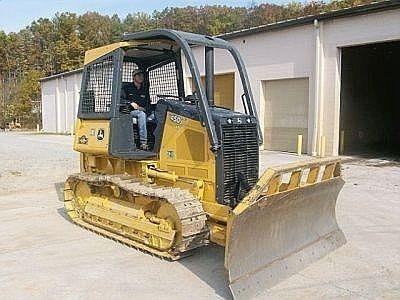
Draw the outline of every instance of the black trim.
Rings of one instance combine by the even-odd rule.
[[[133,126],[132,117],[129,115],[122,115],[119,117],[111,119],[110,126],[110,135],[109,152],[111,156],[120,158],[125,159],[144,159],[158,156],[157,153],[148,151],[142,151],[136,148],[134,140]]]
[[[258,143],[260,146],[263,142],[263,136],[258,117],[255,103],[251,88],[250,87],[250,83],[244,62],[239,53],[237,49],[231,44],[228,50],[229,50],[233,57],[238,67],[240,77],[243,84],[244,93],[247,103],[248,113],[252,116],[257,120],[257,133]]]
[[[210,106],[205,92],[201,82],[200,73],[197,64],[190,46],[203,46],[213,48],[227,49],[230,52],[238,66],[238,68],[246,96],[247,105],[250,113],[258,120],[254,99],[251,90],[249,81],[243,61],[239,53],[231,44],[224,40],[216,37],[212,37],[204,35],[179,31],[166,29],[156,29],[158,30],[153,30],[123,35],[123,41],[137,40],[169,39],[175,41],[180,47],[184,53],[192,76],[199,101],[199,109],[200,107],[202,121],[206,127],[212,150],[217,151],[221,146],[218,140],[215,125],[210,112]],[[258,124],[258,140],[260,145],[262,142],[261,127]]]
[[[116,51],[115,52],[113,56],[114,64],[113,78],[112,99],[112,105],[110,108],[110,113],[113,118],[118,117],[120,114],[120,108],[119,110],[120,104],[121,90],[122,80],[124,52],[124,50],[120,48]]]
[[[176,57],[174,56],[169,59],[162,61],[152,65],[148,66],[147,71],[148,72],[149,72],[156,69],[173,62],[177,63],[176,62]]]
[[[259,159],[259,154],[257,134],[257,121],[253,116],[241,114],[233,114],[228,111],[223,117],[219,116],[218,132],[220,137],[222,146],[221,150],[216,157],[216,196],[218,203],[231,206],[233,209],[237,205],[258,181]]]
[[[134,145],[134,136],[124,136],[132,131],[132,120],[126,115],[120,114],[119,110],[122,79],[122,69],[124,57],[124,48],[120,48],[111,52],[107,56],[113,55],[113,76],[112,101],[109,113],[105,114],[96,113],[77,116],[83,119],[94,119],[111,118],[111,131],[113,136],[110,141],[110,154],[115,157],[128,158],[132,159],[136,158],[155,157],[160,149],[167,110],[201,122],[206,128],[211,147],[217,158],[222,156],[221,150],[223,139],[219,125],[222,117],[243,116],[242,114],[209,105],[207,97],[202,84],[199,69],[190,46],[201,45],[210,48],[219,48],[228,50],[233,57],[237,65],[244,90],[248,111],[254,121],[254,126],[258,126],[258,131],[251,134],[256,134],[258,142],[262,142],[262,137],[255,105],[244,63],[237,50],[227,42],[221,39],[202,35],[171,30],[152,30],[123,36],[125,41],[134,40],[144,40],[167,39],[174,41],[181,48],[179,52],[168,51],[162,56],[168,61],[161,64],[175,60],[175,66],[178,71],[178,92],[184,101],[183,71],[181,63],[181,50],[183,51],[195,85],[196,96],[186,102],[174,100],[160,100],[156,112],[158,124],[154,132],[156,142],[152,152],[144,151],[138,151]],[[139,61],[144,65],[152,60],[149,56],[148,60],[134,60],[137,65]],[[88,66],[103,60],[105,55],[91,62]],[[149,70],[160,64],[147,65]],[[83,74],[87,74],[86,66]],[[209,64],[211,65],[211,58]]]
[[[213,106],[215,105],[214,100],[214,48],[209,47],[205,47],[205,69],[206,89],[206,96],[208,100],[209,104],[209,106]]]
[[[177,31],[173,30],[160,29],[158,30],[153,30],[124,35],[123,40],[127,41],[132,40],[160,39],[165,38],[175,41],[180,47],[184,53],[192,75],[199,98],[200,109],[209,137],[211,146],[213,151],[217,151],[220,147],[217,136],[214,123],[213,122],[205,92],[202,86],[200,74],[195,58],[190,48],[189,44],[202,45],[227,49],[228,43],[220,39],[200,35],[196,34]]]
[[[184,97],[185,96],[184,81],[183,71],[181,54],[180,50],[177,54],[175,63],[176,69],[178,76],[177,75],[178,85],[178,93],[180,97]]]
[[[165,38],[173,40],[181,46],[179,41],[185,41],[185,43],[189,45],[193,45],[206,46],[216,48],[223,48],[227,49],[229,47],[229,43],[224,40],[217,37],[213,37],[199,34],[180,31],[176,30],[166,29],[157,29],[155,30],[151,30],[134,33],[130,33],[124,34],[123,39],[124,41],[137,40],[146,40],[161,39]]]

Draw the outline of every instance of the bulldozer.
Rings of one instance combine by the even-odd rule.
[[[196,253],[198,248],[214,243],[225,248],[225,266],[231,292],[234,298],[247,299],[257,295],[344,244],[346,240],[336,221],[335,208],[338,195],[344,183],[339,158],[319,158],[268,168],[259,177],[259,148],[263,141],[255,103],[244,62],[236,48],[221,38],[166,29],[124,34],[120,42],[89,50],[85,54],[84,66],[73,149],[80,152],[80,173],[70,175],[65,182],[64,197],[65,210],[72,221],[82,227],[135,248],[169,260],[176,260]],[[132,72],[143,69],[149,99],[155,118],[147,123],[148,149],[142,150],[139,144],[137,122],[128,112],[120,94],[123,86],[132,83]],[[215,51],[231,57],[236,68],[237,80],[242,85],[241,108],[236,111],[216,105],[214,98]],[[195,51],[205,55],[196,59]]]

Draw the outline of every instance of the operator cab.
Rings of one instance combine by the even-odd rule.
[[[170,30],[156,30],[125,35],[122,42],[103,47],[88,53],[85,59],[85,65],[78,118],[97,120],[101,119],[110,120],[110,129],[108,149],[111,156],[124,159],[143,159],[156,157],[159,153],[166,111],[179,111],[183,114],[187,113],[191,119],[199,120],[206,129],[211,150],[215,152],[219,151],[222,146],[221,130],[216,127],[220,124],[219,116],[230,117],[214,104],[214,48],[224,49],[230,52],[236,64],[243,86],[243,92],[242,99],[245,113],[241,117],[250,116],[256,127],[256,137],[259,145],[262,140],[254,102],[244,65],[236,49],[225,41],[216,38]],[[155,115],[147,123],[147,143],[149,147],[147,151],[140,149],[137,120],[131,116],[126,101],[121,101],[121,92],[125,86],[133,84],[133,72],[140,68],[144,73],[145,81],[148,97],[150,102],[148,116]],[[205,72],[204,82],[202,78],[191,48],[203,45],[205,52],[204,68]],[[186,64],[191,76],[192,84],[190,89],[184,85],[183,64]],[[225,110],[232,116],[238,114],[231,111]],[[190,77],[185,84],[190,85]]]

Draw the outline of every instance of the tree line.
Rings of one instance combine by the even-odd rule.
[[[82,67],[85,50],[115,42],[120,40],[124,32],[132,32],[160,28],[168,28],[210,35],[217,35],[233,31],[324,12],[355,6],[372,2],[371,0],[335,0],[328,3],[321,1],[315,1],[304,3],[294,2],[284,5],[264,3],[247,7],[235,7],[216,5],[176,7],[169,7],[152,13],[134,12],[122,19],[117,15],[102,15],[96,12],[90,12],[80,15],[73,13],[58,13],[52,18],[40,18],[18,32],[6,33],[0,29],[0,125],[17,118],[26,127],[31,127],[40,122],[40,78],[61,73]]]

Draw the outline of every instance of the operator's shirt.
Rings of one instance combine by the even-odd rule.
[[[124,99],[126,104],[129,104],[133,102],[144,108],[148,111],[149,105],[150,103],[147,90],[143,83],[139,89],[137,89],[134,83],[130,83],[123,86],[121,96],[122,99]],[[132,106],[131,105],[129,109],[134,110]]]

